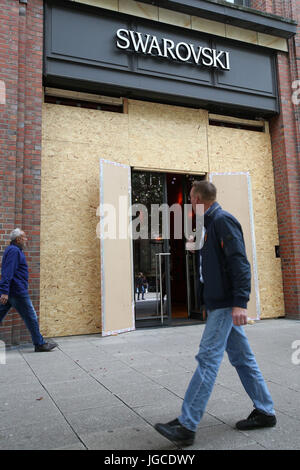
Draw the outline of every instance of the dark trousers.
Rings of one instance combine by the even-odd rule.
[[[144,286],[141,286],[141,287],[137,289],[138,295],[138,299],[136,300],[139,300],[140,296],[141,293],[142,295],[142,299],[144,299],[144,294],[145,290]]]
[[[16,309],[22,318],[26,325],[31,335],[33,344],[36,345],[41,345],[45,343],[44,339],[40,332],[39,327],[37,316],[35,310],[28,294],[24,296],[9,296],[7,304],[0,304],[0,324],[4,318],[9,311],[12,307]]]

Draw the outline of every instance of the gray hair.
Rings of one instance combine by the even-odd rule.
[[[13,241],[17,238],[21,236],[23,232],[20,228],[18,228],[14,229],[10,234],[10,238],[12,242]]]

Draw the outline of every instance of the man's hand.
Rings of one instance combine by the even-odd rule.
[[[2,294],[0,298],[0,303],[4,305],[8,302],[8,295]]]
[[[233,324],[236,326],[246,325],[248,320],[247,311],[248,310],[238,307],[233,307],[232,312]]]

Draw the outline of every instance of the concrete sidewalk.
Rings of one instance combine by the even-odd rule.
[[[205,325],[187,326],[139,330],[111,337],[93,335],[58,338],[59,348],[49,353],[34,353],[31,344],[6,350],[6,365],[0,365],[0,449],[56,449],[155,450],[179,450],[176,446],[156,432],[153,426],[157,421],[166,422],[178,416],[186,388],[196,366],[195,356]],[[235,370],[224,357],[214,390],[199,428],[194,445],[187,450],[204,449],[300,449],[300,365],[293,364],[292,354],[295,362],[300,362],[300,321],[279,319],[261,321],[245,327],[251,345],[274,400],[279,424],[274,428],[243,432],[234,429],[235,421],[247,417],[252,410],[252,403],[244,391]],[[296,350],[291,347],[297,339],[299,343]]]

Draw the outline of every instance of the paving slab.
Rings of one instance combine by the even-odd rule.
[[[126,392],[122,391],[117,392],[116,394],[127,406],[131,408],[139,406],[150,405],[154,403],[159,403],[168,402],[174,395],[173,393],[165,388],[160,386],[157,384],[151,385],[147,384],[143,386],[139,385],[139,386],[131,390]]]
[[[21,425],[32,425],[33,428],[38,423],[38,427],[40,426],[49,419],[61,418],[61,415],[58,409],[51,399],[44,393],[29,400],[23,400],[15,401],[15,406],[8,402],[9,404],[5,410],[3,406],[0,412],[1,416],[0,423],[0,431],[11,427]]]
[[[196,450],[240,450],[246,448],[250,445],[255,445],[258,443],[250,436],[245,435],[234,429],[225,424],[219,424],[219,425],[210,427],[200,428],[196,435],[195,441],[193,445],[188,447],[189,451]]]
[[[91,409],[74,412],[65,412],[64,414],[67,420],[78,435],[102,431],[112,431],[119,428],[131,426],[139,424],[142,420],[136,413],[121,402],[120,404],[111,406],[104,405]]]
[[[156,384],[157,382],[143,374],[143,372],[138,372],[133,369],[129,371],[123,371],[117,374],[108,374],[104,376],[93,375],[103,386],[109,390],[114,393],[121,392],[129,392],[134,389],[147,385],[152,386]]]
[[[177,450],[177,447],[168,440],[156,432],[153,427],[141,422],[141,423],[133,427],[132,426],[114,430],[109,432],[105,431],[80,436],[82,440],[88,449],[93,450],[101,450],[99,449],[114,450],[116,449],[121,450],[152,450],[152,449],[168,451]]]
[[[247,431],[243,431],[243,434],[253,440],[266,449],[275,450],[283,450],[287,449],[294,450],[299,450],[299,442],[300,422],[278,411],[276,412],[277,418],[277,424],[275,427],[267,429],[262,429]]]
[[[103,395],[103,393],[90,393],[86,394],[68,397],[67,396],[54,399],[55,404],[63,414],[87,410],[91,413],[93,412],[93,409],[104,406],[110,407],[119,405],[119,402],[116,397],[111,394],[107,395]]]
[[[0,450],[50,450],[59,448],[62,446],[71,446],[81,444],[81,442],[65,420],[63,418],[56,417],[51,419],[49,417],[41,422],[30,425],[19,422],[18,425],[7,428],[4,430],[0,430]]]
[[[84,335],[55,339],[59,347],[50,353],[35,353],[32,346],[28,344],[6,350],[6,365],[0,365],[0,449],[54,449],[77,450],[87,449],[128,450],[172,450],[179,449],[154,430],[155,422],[167,422],[179,415],[185,392],[197,364],[195,359],[205,324],[188,326],[142,329],[114,336]],[[253,408],[253,404],[241,385],[238,375],[225,354],[213,391],[197,433],[195,443],[189,450],[203,450],[228,449],[237,450],[300,449],[300,365],[292,362],[293,342],[300,339],[300,321],[277,319],[257,322],[244,328],[274,400],[278,423],[275,428],[243,432],[235,428],[236,421],[247,417]]]
[[[64,397],[70,397],[87,394],[95,392],[101,392],[106,393],[106,389],[98,382],[93,379],[93,378],[86,374],[83,378],[72,380],[67,380],[60,382],[56,383],[50,382],[44,385],[44,387],[53,399]]]

